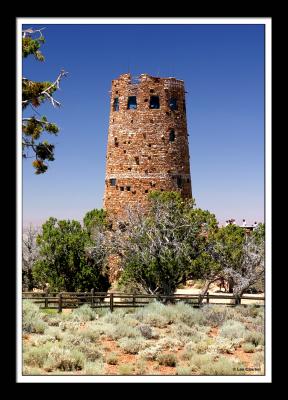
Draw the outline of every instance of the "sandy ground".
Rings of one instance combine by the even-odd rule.
[[[223,295],[231,297],[231,301],[228,299],[209,299],[210,303],[234,303],[234,300],[232,299],[233,295],[233,294],[229,293],[225,293],[223,289],[220,293],[219,288],[217,285],[212,285],[209,291],[210,294],[221,295]],[[259,293],[261,294],[248,294],[245,296],[253,297],[253,300],[247,300],[243,299],[241,300],[241,304],[255,304],[264,305],[264,301],[262,300],[256,300],[259,298],[265,297],[264,293]],[[179,289],[176,290],[175,294],[198,294],[201,292],[201,288],[188,287],[187,288]]]

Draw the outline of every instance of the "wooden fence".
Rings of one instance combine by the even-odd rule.
[[[53,292],[22,292],[22,298],[33,300],[33,302],[40,305],[40,308],[51,309],[57,309],[59,313],[64,309],[74,309],[84,304],[88,304],[93,308],[110,308],[111,312],[116,308],[121,307],[121,308],[128,307],[132,308],[137,307],[142,307],[154,300],[165,303],[176,303],[180,301],[195,307],[200,307],[205,304],[223,304],[233,306],[241,304],[241,300],[254,300],[254,304],[260,305],[264,305],[265,297],[242,296],[240,299],[228,294],[209,294],[209,292],[204,296],[197,294],[176,294],[168,296],[158,295],[143,295],[116,293],[95,292],[92,288],[91,292],[63,292],[59,293]],[[217,303],[209,301],[217,298]],[[226,300],[225,302],[218,302],[218,300]],[[263,304],[259,304],[260,300]],[[227,300],[230,300],[228,304]]]

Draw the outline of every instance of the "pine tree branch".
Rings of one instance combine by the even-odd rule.
[[[55,87],[58,89],[60,89],[60,83],[61,79],[67,75],[69,73],[64,71],[66,70],[61,70],[61,71],[56,80],[46,89],[39,93],[40,94],[36,97],[38,98],[44,95],[45,96],[46,96],[53,106],[53,107],[57,106],[60,107],[61,105],[61,103],[57,101],[48,93],[49,91],[50,90]],[[33,98],[25,100],[22,101],[22,105],[28,104]],[[27,78],[22,78],[23,80],[27,80]]]

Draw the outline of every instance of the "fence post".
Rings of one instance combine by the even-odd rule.
[[[134,308],[135,306],[135,295],[133,294],[132,302],[133,306]]]
[[[94,296],[93,298],[94,294],[94,288],[92,288],[91,291],[91,307],[93,307],[94,301]]]
[[[48,308],[48,288],[45,288],[45,309]]]
[[[209,304],[209,292],[207,292],[207,304]]]
[[[58,313],[61,313],[62,311],[62,293],[59,293],[58,298]]]
[[[110,293],[110,311],[113,312],[113,308],[114,304],[113,306],[113,300],[114,294],[112,293]]]

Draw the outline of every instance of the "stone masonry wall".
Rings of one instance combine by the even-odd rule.
[[[125,209],[128,204],[133,205],[140,204],[143,208],[147,206],[148,193],[153,190],[170,191],[179,191],[184,199],[192,196],[190,172],[188,139],[185,104],[185,95],[184,82],[173,78],[156,78],[143,73],[137,81],[133,81],[130,74],[123,74],[117,79],[112,81],[109,128],[106,161],[106,168],[104,206],[113,220],[120,220],[125,219]],[[150,108],[150,96],[158,96],[161,108]],[[136,96],[137,109],[128,109],[128,96]],[[171,109],[170,104],[171,99],[176,99],[177,109]]]

